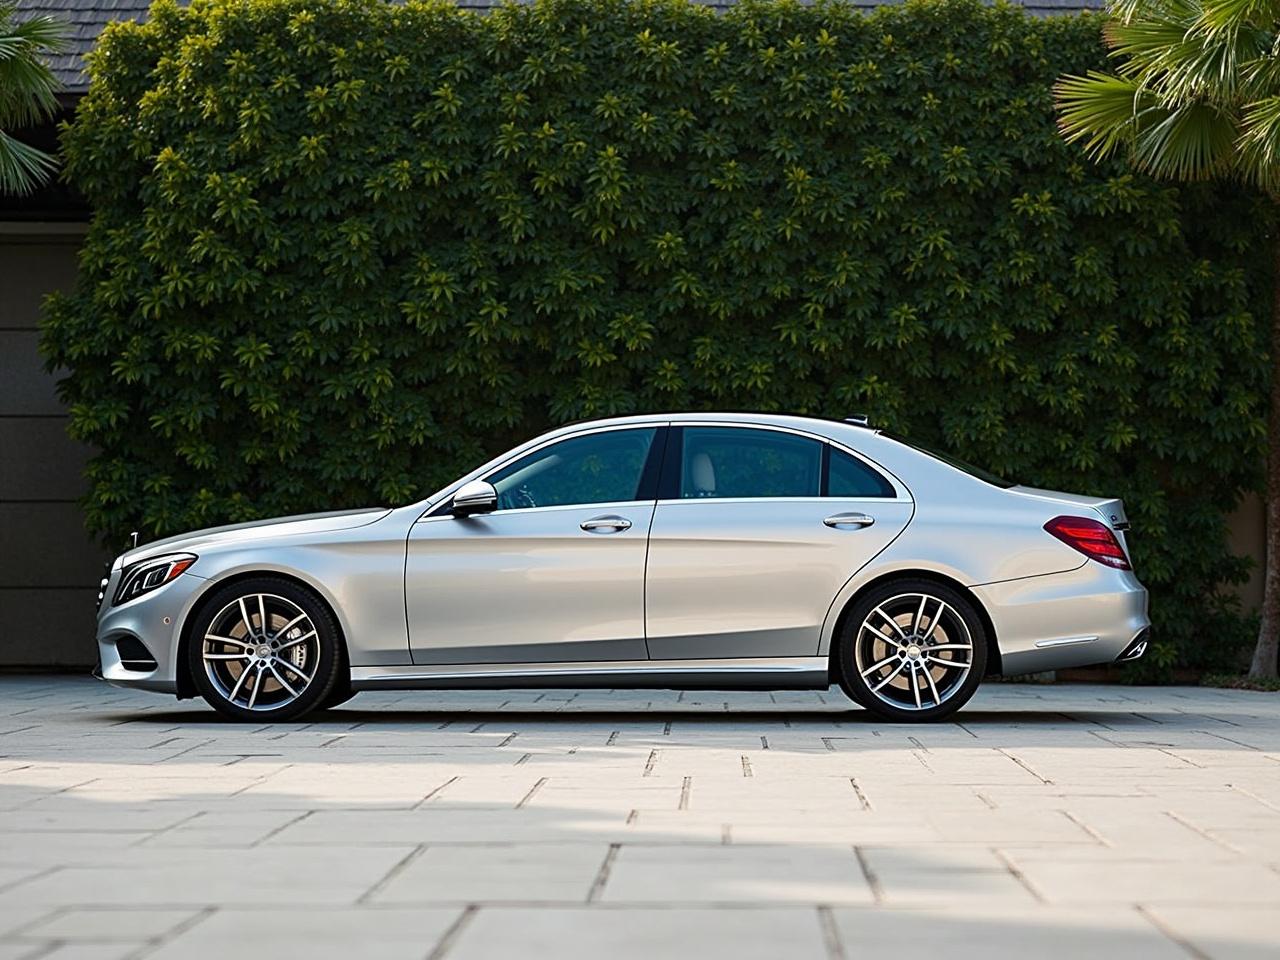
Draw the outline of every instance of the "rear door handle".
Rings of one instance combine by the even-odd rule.
[[[610,533],[623,531],[628,529],[632,526],[631,521],[623,517],[615,515],[607,515],[588,519],[580,524],[581,529],[588,532],[595,532]]]
[[[846,526],[859,527],[866,527],[871,525],[875,522],[873,517],[860,513],[841,513],[824,518],[823,523],[829,527],[837,528]]]

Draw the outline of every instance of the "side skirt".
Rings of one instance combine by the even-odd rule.
[[[590,687],[702,690],[721,689],[751,689],[772,690],[827,689],[829,682],[827,657],[792,657],[706,660],[672,660],[546,663],[534,664],[467,664],[352,667],[350,674],[353,690],[399,689],[585,688]]]

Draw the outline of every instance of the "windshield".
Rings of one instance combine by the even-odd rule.
[[[1001,488],[1012,488],[1016,483],[984,469],[957,458],[926,444],[891,434],[885,433],[890,438],[920,451],[953,467],[969,475]]]

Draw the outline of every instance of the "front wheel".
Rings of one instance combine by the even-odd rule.
[[[905,579],[878,585],[856,603],[843,625],[837,651],[839,680],[846,693],[873,714],[892,721],[919,722],[946,718],[970,700],[985,674],[989,640],[981,619],[970,600],[952,587],[925,580]]]
[[[312,592],[291,581],[264,576],[238,582],[216,591],[201,608],[192,625],[188,650],[191,673],[198,691],[210,706],[223,715],[241,721],[293,721],[323,703],[332,695],[341,663],[339,631],[327,607]]]

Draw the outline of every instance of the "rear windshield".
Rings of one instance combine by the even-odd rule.
[[[1015,486],[1016,482],[1007,479],[982,468],[966,462],[926,444],[891,434],[885,433],[892,439],[918,450],[967,474],[988,483],[1001,488],[1009,488]]]

